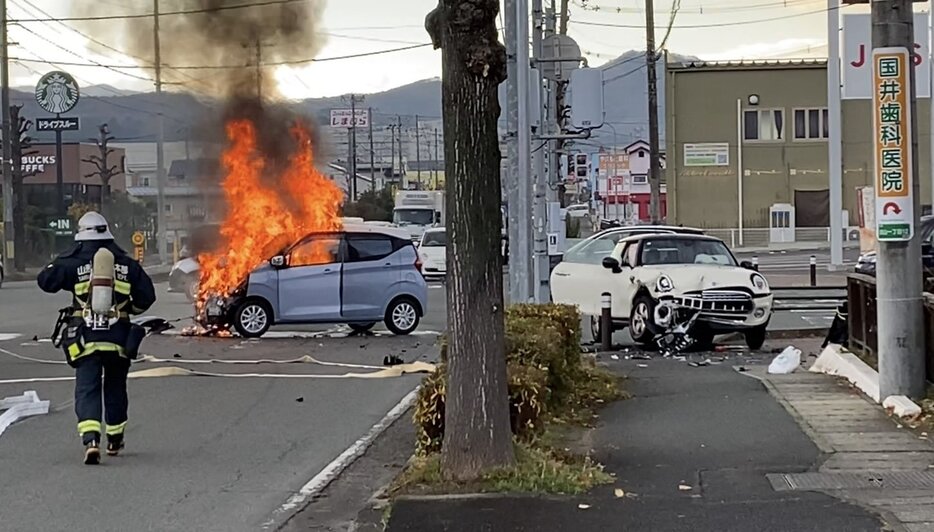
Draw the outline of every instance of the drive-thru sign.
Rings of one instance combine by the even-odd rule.
[[[912,186],[911,120],[909,71],[911,66],[908,50],[901,47],[873,49],[873,126],[874,144],[877,239],[881,241],[909,241],[914,233],[914,220]]]

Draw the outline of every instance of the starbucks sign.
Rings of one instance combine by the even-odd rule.
[[[79,88],[73,77],[68,73],[61,71],[53,71],[44,75],[37,84],[35,93],[38,105],[47,112],[58,114],[66,113],[75,107],[79,99]]]

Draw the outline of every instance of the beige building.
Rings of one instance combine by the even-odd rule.
[[[798,227],[829,227],[828,138],[826,84],[826,61],[806,61],[668,64],[666,78],[666,124],[668,204],[669,221],[708,228],[735,228],[739,226],[739,146],[741,150],[744,228],[769,228],[770,207],[777,203],[794,205]],[[849,225],[858,224],[857,187],[872,185],[873,153],[871,147],[871,100],[844,100],[842,105],[843,143],[843,208],[849,212]],[[929,99],[919,100],[916,117],[918,124],[918,157],[922,205],[930,206],[931,186]]]

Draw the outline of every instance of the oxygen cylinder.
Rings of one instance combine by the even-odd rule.
[[[90,291],[91,309],[95,314],[106,315],[110,312],[113,305],[114,275],[114,256],[112,252],[105,248],[101,248],[95,254],[93,258],[91,279],[90,280]]]

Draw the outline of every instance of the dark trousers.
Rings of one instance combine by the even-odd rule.
[[[106,412],[106,432],[109,439],[122,439],[128,417],[127,375],[131,364],[129,360],[114,353],[104,352],[90,354],[79,358],[76,364],[75,409],[78,420],[78,429],[84,444],[94,441],[100,441],[102,430],[102,410]],[[104,408],[102,409],[102,394]]]

